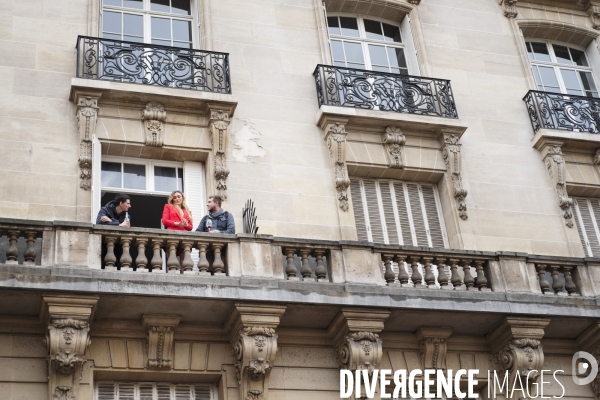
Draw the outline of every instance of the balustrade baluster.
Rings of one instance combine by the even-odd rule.
[[[294,281],[298,281],[299,279],[297,276],[297,269],[294,263],[294,254],[296,253],[296,249],[294,248],[285,248],[284,250],[286,254],[287,263],[286,270],[285,270],[288,280]]]
[[[27,247],[24,253],[24,264],[31,265],[35,265],[36,252],[35,247],[35,243],[37,236],[37,231],[25,231],[26,243],[27,241]]]
[[[6,252],[6,264],[18,264],[18,253],[17,242],[20,235],[20,230],[8,230],[7,235],[9,242],[9,246]]]
[[[114,252],[114,247],[117,240],[117,236],[106,236],[105,240],[107,251],[104,259],[105,265],[105,270],[109,271],[112,270],[116,270],[116,263],[117,259]]]
[[[307,248],[300,248],[299,251],[301,259],[301,269],[300,271],[302,276],[302,280],[306,282],[313,281],[312,276],[312,270],[309,264],[308,257],[311,253],[311,249]]]
[[[420,289],[426,288],[426,286],[422,284],[422,276],[420,272],[418,270],[418,266],[420,258],[420,257],[416,256],[412,256],[408,258],[411,264],[412,274],[411,279],[413,282],[414,287]]]
[[[537,264],[536,267],[538,274],[539,279],[539,283],[542,294],[547,294],[547,292],[549,292],[550,287],[550,283],[547,281],[546,276],[546,271],[547,265],[545,264]]]
[[[225,275],[224,269],[225,267],[222,257],[221,251],[223,247],[223,244],[212,244],[212,246],[214,253],[213,270],[214,270],[213,274],[216,276],[220,276]]]
[[[437,257],[435,261],[437,265],[438,275],[438,282],[440,286],[441,289],[446,290],[451,290],[452,288],[453,287],[449,286],[448,277],[445,271],[445,268],[446,258],[441,257]]]
[[[180,264],[177,258],[177,249],[179,242],[178,240],[167,240],[167,245],[169,254],[166,265],[167,265],[167,273],[172,274],[180,273]]]
[[[464,283],[467,291],[478,290],[474,286],[475,281],[471,273],[471,264],[472,260],[462,260],[463,271],[464,275]]]
[[[433,257],[422,257],[422,262],[424,266],[424,270],[425,274],[424,278],[426,283],[426,285],[429,289],[433,289],[437,288],[437,287],[435,283],[435,276],[432,271],[432,265]]]
[[[476,276],[475,284],[479,291],[491,291],[491,290],[488,286],[488,281],[484,273],[483,265],[485,261],[481,260],[475,260]]]
[[[453,289],[456,290],[463,290],[464,288],[462,284],[462,278],[461,278],[459,273],[458,272],[458,264],[460,260],[456,259],[450,258],[449,263],[451,271],[451,284],[453,285]]]
[[[398,280],[401,286],[404,287],[408,287],[409,276],[407,272],[406,271],[405,264],[406,256],[402,255],[398,255],[395,257],[395,261],[398,265],[398,269],[399,271],[398,276]]]
[[[383,254],[382,256],[385,267],[385,269],[384,278],[388,286],[396,284],[395,283],[396,276],[392,268],[392,261],[394,257],[394,255],[390,254]]]
[[[130,272],[131,268],[132,258],[130,252],[130,244],[133,238],[129,236],[121,236],[120,239],[120,243],[122,247],[123,252],[120,261],[121,267],[121,271],[126,272]]]
[[[147,268],[148,260],[145,254],[145,251],[148,240],[148,238],[136,237],[135,242],[137,245],[138,250],[138,254],[135,261],[136,267],[136,272],[148,272]]]
[[[193,245],[193,241],[183,241],[182,244],[184,256],[183,255],[183,260],[181,261],[181,265],[183,269],[183,274],[194,274],[193,268],[194,264],[192,259],[191,256],[191,250]]]
[[[572,296],[578,296],[577,291],[577,287],[572,278],[572,271],[574,267],[570,266],[565,266],[563,268],[565,279],[565,288],[569,295]]]
[[[197,267],[198,265],[199,275],[210,275],[209,268],[209,263],[206,256],[207,244],[201,243],[198,244],[199,256]]]
[[[154,273],[158,273],[162,272],[162,267],[163,261],[161,255],[161,248],[163,241],[159,239],[151,239],[153,250],[153,256],[151,260],[151,270],[150,272]]]
[[[317,279],[318,282],[326,282],[328,281],[327,276],[327,270],[324,265],[323,261],[324,253],[325,255],[325,250],[324,250],[319,249],[314,251],[317,264],[317,266],[315,272]]]
[[[556,295],[565,295],[567,294],[563,292],[563,285],[559,277],[559,272],[560,266],[556,265],[552,265],[550,266],[551,270],[551,273],[553,282],[552,284],[552,288]]]

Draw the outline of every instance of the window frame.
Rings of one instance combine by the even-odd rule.
[[[176,170],[176,178],[179,187],[179,178],[184,182],[185,171],[180,178],[179,176],[178,168],[184,170],[184,163],[182,162],[167,161],[148,159],[144,159],[128,157],[110,156],[102,156],[100,162],[100,189],[101,193],[108,192],[121,192],[126,191],[126,193],[161,196],[170,195],[172,192],[155,191],[154,172],[154,166],[162,167],[175,168]],[[102,173],[101,166],[102,162],[109,162],[125,164],[145,165],[146,171],[146,190],[125,188],[123,186],[123,177],[122,179],[120,188],[110,187],[101,185],[102,179]],[[181,190],[185,189],[185,184],[183,184],[183,188],[179,188],[176,190]]]
[[[553,68],[555,76],[558,82],[560,94],[567,95],[576,96],[576,95],[568,93],[562,74],[559,70],[563,69],[575,71],[584,71],[590,73],[594,84],[599,97],[590,97],[593,98],[600,98],[600,88],[591,63],[589,55],[587,53],[587,49],[568,43],[545,39],[525,38],[524,40],[527,53],[527,58],[536,86],[536,90],[540,90],[539,86],[535,77],[534,66],[540,66]],[[581,51],[584,53],[588,66],[570,65],[558,63],[554,49],[554,45],[557,45]],[[547,47],[551,61],[543,61],[533,60],[529,58],[529,53],[527,49],[527,44],[532,42],[545,43]],[[584,87],[579,74],[576,74],[578,80],[581,88]],[[579,96],[588,97],[584,88]]]
[[[381,45],[387,47],[403,49],[405,61],[407,65],[408,75],[415,75],[416,66],[412,66],[407,53],[408,48],[404,32],[403,33],[401,23],[371,16],[366,16],[349,13],[340,13],[336,12],[330,14],[326,12],[326,22],[328,17],[349,17],[357,19],[359,37],[355,37],[333,34],[329,32],[329,27],[327,23],[327,30],[330,47],[332,40],[337,40],[347,42],[357,43],[361,45],[362,53],[365,65],[364,69],[376,72],[384,72],[373,70],[368,44]],[[401,36],[401,43],[367,38],[364,23],[364,19],[371,20],[392,25],[398,28]],[[335,61],[332,50],[332,64],[335,65]],[[389,64],[389,56],[386,51],[387,59]],[[339,67],[342,68],[356,68],[354,67]],[[386,73],[395,73],[388,70]]]
[[[201,39],[199,35],[198,8],[198,0],[190,0],[190,15],[176,14],[150,10],[151,0],[142,0],[143,8],[139,9],[109,5],[104,5],[104,0],[99,0],[100,15],[98,29],[98,37],[103,39],[103,24],[104,12],[108,11],[140,15],[143,17],[143,44],[152,44],[151,29],[151,17],[159,17],[172,19],[189,21],[191,28],[191,49],[200,49]],[[171,44],[171,47],[181,48]],[[173,43],[173,36],[170,41]]]
[[[121,384],[134,385],[134,397],[130,400],[140,400],[140,385],[153,385],[153,398],[158,400],[158,396],[154,396],[156,392],[156,385],[170,385],[170,400],[176,400],[177,398],[175,390],[175,386],[179,385],[195,386],[209,387],[211,400],[218,400],[218,390],[215,383],[207,383],[185,382],[184,383],[172,382],[144,381],[132,381],[110,380],[103,380],[94,382],[93,397],[94,400],[101,400],[99,396],[99,386],[102,384],[112,384],[115,389]],[[192,395],[190,397],[195,398],[195,391],[191,391]],[[115,395],[114,399],[118,399],[120,397]]]

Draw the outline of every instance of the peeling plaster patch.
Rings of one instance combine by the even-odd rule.
[[[238,162],[244,162],[248,161],[248,158],[263,157],[267,152],[256,142],[262,135],[253,125],[249,120],[241,120],[243,123],[243,127],[233,134],[234,147],[233,156]]]

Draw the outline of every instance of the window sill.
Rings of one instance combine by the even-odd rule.
[[[600,146],[600,134],[594,134],[586,132],[578,132],[554,129],[539,129],[532,139],[532,147],[539,150],[545,146],[543,145],[556,143],[562,145],[562,150],[586,150],[594,153]]]

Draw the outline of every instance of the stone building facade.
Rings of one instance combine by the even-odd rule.
[[[249,400],[336,399],[340,394],[340,369],[479,369],[479,398],[487,399],[487,371],[522,373],[556,369],[559,383],[546,387],[544,395],[572,398],[591,399],[600,397],[600,381],[576,386],[571,361],[574,352],[585,351],[600,359],[600,31],[600,2],[591,0],[0,0],[0,398],[10,400]],[[236,235],[177,232],[160,229],[160,213],[170,191],[183,189],[198,224],[208,195],[221,194],[239,229]],[[132,195],[131,229],[94,224],[97,211],[120,191]],[[534,372],[525,384],[531,387],[541,378]],[[256,210],[258,232],[252,230],[253,206]]]

